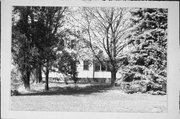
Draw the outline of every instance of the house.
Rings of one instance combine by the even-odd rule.
[[[106,83],[110,83],[111,75],[111,73],[107,63],[104,65],[103,65],[100,63],[96,61],[85,60],[81,60],[78,66],[77,67],[78,75],[76,76],[82,80],[83,81],[84,79],[84,82],[97,82]],[[117,78],[121,78],[121,73],[117,72],[116,76]]]
[[[78,65],[77,66],[77,78],[79,79],[78,81],[82,83],[109,83],[111,82],[110,78],[111,80],[111,74],[110,70],[108,66],[108,63],[104,65],[103,65],[97,61],[93,60],[94,61],[90,60],[80,60]],[[59,82],[64,82],[64,78],[66,77],[68,76],[66,76],[61,73],[54,72],[50,72],[49,77],[50,81],[52,79]],[[116,78],[121,78],[121,74],[122,73],[118,72],[117,71]],[[44,75],[43,73],[43,77],[45,77]]]

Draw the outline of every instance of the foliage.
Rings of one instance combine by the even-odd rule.
[[[30,73],[36,65],[35,61],[36,57],[34,53],[34,50],[30,46],[30,42],[28,38],[29,37],[27,37],[18,31],[17,32],[15,27],[13,27],[12,40],[12,53],[13,63],[16,65],[22,76],[22,81],[24,82],[25,88],[29,89],[30,87],[29,83],[30,77]]]
[[[14,61],[13,63],[17,65],[19,70],[22,71],[25,69],[29,70],[30,72],[32,69],[34,64],[34,60],[33,56],[34,54],[29,46],[30,46],[30,42],[29,44],[28,40],[25,35],[22,34],[17,31],[18,32],[14,31],[13,30],[12,39],[13,39],[12,44],[13,61]]]
[[[16,68],[13,68],[11,71],[11,80],[12,82],[10,83],[14,83],[21,82],[21,76],[19,72]]]
[[[71,22],[69,18],[65,17],[67,7],[14,7],[13,11],[12,28],[12,54],[13,62],[21,73],[25,86],[29,87],[30,74],[37,69],[39,75],[43,68],[46,78],[46,88],[48,91],[48,81],[49,71],[52,71],[54,67],[58,68],[58,71],[66,75],[70,75],[76,84],[77,69],[78,59],[86,55],[86,59],[94,57],[102,64],[109,63],[108,66],[111,72],[111,84],[114,85],[116,78],[116,73],[121,69],[124,75],[123,80],[129,82],[134,82],[133,85],[139,87],[136,85],[145,85],[151,88],[148,90],[162,90],[166,86],[167,72],[167,9],[156,8],[136,8],[131,11],[129,8],[118,8],[114,7],[104,8],[97,8],[99,7],[89,8],[85,7],[79,8],[80,12],[74,16],[70,15],[75,21]],[[70,23],[75,26],[72,28],[67,27]],[[74,23],[80,19],[81,19],[82,23]],[[71,12],[78,11],[75,7]],[[77,44],[82,47],[76,47]],[[81,51],[85,49],[87,51]],[[64,27],[65,22],[66,26]]]
[[[77,54],[72,52],[71,53],[66,51],[63,51],[62,53],[57,56],[58,57],[57,60],[57,66],[56,66],[60,72],[65,74],[66,75],[70,75],[72,80],[76,83],[78,79],[77,80],[77,76],[76,78],[78,72],[77,71],[77,66],[78,62],[77,58]]]
[[[63,21],[64,13],[66,9],[65,7],[33,7],[29,6],[27,7],[23,7],[15,6],[13,10],[13,14],[12,45],[13,61],[18,67],[22,74],[22,76],[27,75],[27,77],[24,77],[24,81],[25,79],[28,86],[29,84],[29,80],[30,74],[34,69],[38,68],[39,73],[41,73],[41,70],[42,66],[46,67],[45,76],[46,74],[46,83],[48,83],[48,76],[51,64],[55,59],[56,55],[54,48],[57,47],[59,40],[61,40],[59,37],[60,35],[57,36],[58,33],[63,24]],[[46,85],[47,89],[48,89],[48,84]]]
[[[136,9],[138,10],[132,12],[133,17],[132,20],[135,24],[138,24],[138,26],[134,31],[131,37],[134,38],[135,41],[133,45],[133,49],[131,55],[129,55],[128,61],[128,65],[124,67],[124,71],[126,76],[124,80],[127,80],[129,76],[130,77],[134,80],[147,80],[147,85],[151,85],[151,89],[155,90],[156,89],[160,89],[161,91],[166,84],[167,74],[167,9],[160,9],[148,8],[146,9]]]

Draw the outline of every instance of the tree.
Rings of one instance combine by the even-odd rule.
[[[36,65],[35,60],[36,55],[37,55],[32,43],[32,36],[31,32],[29,28],[30,26],[28,18],[31,12],[30,7],[15,7],[13,11],[14,15],[13,19],[12,35],[12,51],[14,63],[16,64],[22,76],[22,80],[26,89],[30,90],[30,76],[31,72],[35,66]],[[15,19],[19,16],[19,20]]]
[[[55,59],[56,58],[55,51],[54,49],[57,47],[58,43],[61,39],[56,35],[59,33],[64,21],[63,19],[65,10],[66,10],[66,7],[15,7],[13,10],[17,12],[17,16],[19,16],[19,20],[14,25],[16,29],[13,29],[13,34],[14,32],[17,36],[17,40],[19,43],[19,35],[23,35],[25,40],[26,38],[27,44],[24,39],[23,41],[22,39],[22,46],[27,46],[21,48],[22,50],[22,54],[18,55],[18,59],[27,55],[28,55],[28,57],[18,64],[22,67],[27,66],[32,68],[27,69],[28,72],[27,73],[29,78],[29,75],[32,71],[32,69],[37,69],[37,73],[39,78],[43,78],[41,76],[41,71],[44,66],[45,72],[46,79],[45,77],[46,82],[45,89],[47,90],[49,89],[48,82],[49,71],[51,67],[51,65]],[[21,50],[15,50],[19,53],[16,54],[19,54]],[[28,53],[29,51],[31,54],[26,53],[26,48]],[[21,34],[16,34],[16,31],[20,33]],[[24,61],[25,62],[23,66],[20,65],[24,63],[23,62]],[[33,65],[31,67],[31,63],[32,61]],[[22,70],[26,70],[25,68],[22,68]],[[29,83],[29,79],[28,77],[28,81]],[[14,37],[13,40],[15,39]],[[28,60],[33,60],[31,61]]]
[[[42,64],[44,68],[45,76],[45,80],[46,84],[45,86],[45,90],[49,90],[48,80],[49,76],[49,69],[50,71],[53,63],[56,59],[56,50],[54,50],[57,46],[61,38],[59,38],[59,35],[56,35],[59,33],[64,21],[63,19],[66,8],[64,7],[34,7],[36,15],[35,13],[34,17],[32,14],[32,17],[37,19],[36,25],[34,26],[38,26],[35,30],[37,31],[35,37],[36,35],[37,39],[35,43],[40,55],[39,59],[40,59]]]
[[[142,81],[144,80],[150,82],[152,87],[161,87],[160,89],[166,85],[167,71],[167,9],[162,9],[147,8],[145,9],[136,9],[136,10],[132,12],[133,18],[132,16],[132,20],[135,24],[139,24],[138,26],[133,33],[132,36],[135,40],[133,45],[134,49],[129,57],[129,63],[125,68],[125,70],[127,77],[130,76],[134,79],[137,80],[137,79]]]
[[[59,53],[57,57],[60,57],[56,59],[58,60],[57,63],[56,67],[58,68],[59,72],[60,72],[66,75],[66,76],[70,75],[71,80],[73,80],[76,85],[77,79],[78,81],[77,76],[77,66],[78,62],[77,58],[77,54],[73,52],[69,52],[65,50],[60,54]]]
[[[65,75],[64,80],[67,85],[67,80],[65,79],[69,78],[69,79],[74,81],[75,85],[78,80],[77,75],[77,65],[79,62],[79,48],[81,48],[80,45],[78,45],[79,40],[78,39],[75,35],[74,32],[73,34],[71,30],[72,29],[65,27],[69,25],[65,24],[67,25],[64,27],[62,32],[61,33],[62,42],[60,42],[58,48],[62,48],[61,49],[57,49],[56,56],[56,60],[53,66],[56,70],[56,71]],[[67,17],[67,15],[66,18],[66,24],[68,21]],[[62,46],[63,44],[63,48]]]
[[[89,46],[95,56],[101,64],[107,63],[108,60],[109,62],[109,66],[111,73],[111,83],[112,87],[115,83],[116,79],[116,74],[119,69],[123,64],[123,63],[126,58],[126,57],[123,53],[123,49],[130,44],[133,40],[129,38],[129,32],[132,30],[133,26],[133,22],[130,21],[130,15],[131,15],[128,8],[105,8],[101,7],[103,8],[82,8],[82,18],[84,19],[84,23],[82,24],[81,22],[82,28],[82,29],[85,33],[86,34],[85,39],[88,39],[89,43]],[[99,53],[104,55],[105,58],[100,57]]]
[[[59,43],[60,39],[58,34],[58,30],[63,26],[64,19],[64,13],[66,9],[65,7],[50,7],[44,8],[46,7],[42,8],[42,9],[45,14],[41,14],[42,16],[41,18],[42,22],[47,29],[47,32],[45,32],[45,36],[44,40],[42,44],[40,43],[42,46],[41,45],[42,51],[42,55],[44,60],[43,61],[45,65],[45,76],[46,84],[45,89],[48,90],[49,90],[48,82],[49,72],[49,71],[52,66],[51,66],[54,60],[55,62],[56,58],[56,54],[54,48],[56,48],[58,43]]]

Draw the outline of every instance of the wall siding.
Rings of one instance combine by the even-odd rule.
[[[78,78],[93,78],[93,64],[92,64],[89,66],[89,70],[83,70],[83,61],[80,61],[80,63],[77,68],[78,74]],[[111,78],[111,72],[107,71],[95,71],[94,74],[94,78]],[[118,71],[117,74],[117,78],[121,78],[121,75]]]

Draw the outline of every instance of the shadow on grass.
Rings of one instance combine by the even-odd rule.
[[[38,95],[36,96],[51,95],[86,95],[94,93],[102,93],[107,91],[108,90],[112,89],[113,88],[109,85],[90,85],[92,86],[80,87],[76,86],[76,87],[51,87],[50,86],[49,91],[35,91],[35,90],[31,92],[23,94],[19,94],[16,96],[34,96]]]

